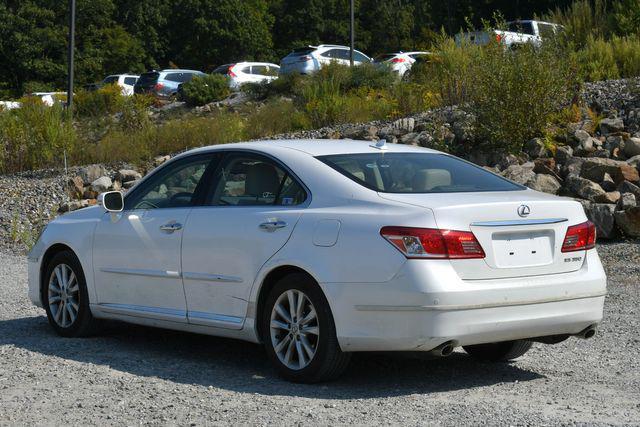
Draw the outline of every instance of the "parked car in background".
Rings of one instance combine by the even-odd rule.
[[[21,108],[21,102],[13,101],[0,101],[0,111],[5,110],[9,110]]]
[[[171,159],[127,192],[102,193],[99,205],[65,214],[48,224],[28,255],[29,295],[34,304],[44,308],[53,331],[68,338],[90,334],[99,319],[113,319],[145,325],[241,339],[263,344],[272,363],[285,378],[303,383],[333,379],[347,368],[352,351],[421,351],[448,357],[457,346],[482,361],[507,362],[525,354],[535,342],[554,344],[572,337],[591,338],[602,318],[607,280],[595,247],[595,228],[577,201],[534,191],[449,154],[408,145],[339,140],[280,140],[218,145],[189,151]]]
[[[213,70],[213,73],[224,75],[229,78],[229,84],[232,89],[239,89],[242,84],[249,83],[258,83],[269,82],[277,79],[280,68],[278,65],[272,63],[258,62],[238,62],[240,63],[225,64],[220,66]]]
[[[141,74],[134,87],[134,93],[139,94],[148,93],[162,99],[172,99],[178,96],[180,85],[191,80],[197,76],[205,76],[203,72],[194,70],[172,69],[157,71],[152,71]]]
[[[102,81],[102,85],[116,84],[122,88],[122,94],[125,96],[132,96],[134,93],[134,87],[137,81],[140,76],[131,74],[119,74],[117,75],[112,75],[108,76]]]
[[[280,74],[288,74],[292,73],[309,74],[319,70],[325,65],[334,62],[345,65],[350,65],[350,48],[346,46],[324,44],[316,46],[309,46],[295,49],[288,55],[281,60],[280,67]],[[371,62],[371,58],[359,51],[354,50],[354,65],[358,65]]]
[[[417,58],[430,55],[430,52],[422,51],[416,51],[412,52],[402,52],[385,54],[375,57],[373,63],[379,66],[387,66],[401,77],[408,71],[410,70],[412,66],[416,61]]]
[[[44,104],[48,106],[52,106],[58,103],[66,103],[67,97],[67,92],[34,92],[27,96],[31,97],[35,97],[40,99]]]
[[[519,20],[515,21],[507,22],[507,30],[478,31],[474,32],[462,33],[455,36],[456,43],[460,44],[465,40],[472,43],[480,45],[485,45],[494,40],[504,45],[509,48],[528,43],[530,43],[536,46],[540,46],[544,40],[556,36],[563,29],[560,25],[542,21],[532,20]]]

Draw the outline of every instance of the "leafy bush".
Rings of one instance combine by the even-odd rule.
[[[570,105],[577,86],[575,72],[565,52],[561,51],[559,46],[548,43],[542,48],[537,49],[532,46],[524,46],[516,51],[510,51],[497,44],[489,46],[482,50],[471,65],[471,72],[475,79],[469,91],[469,103],[463,107],[476,116],[478,134],[489,146],[501,151],[518,152],[526,141],[542,133],[546,126],[557,112]]]
[[[589,38],[597,38],[608,37],[611,32],[611,27],[608,13],[606,0],[578,0],[571,3],[568,7],[563,9],[559,7],[551,11],[543,18],[548,21],[563,25],[564,29],[563,33],[567,41],[573,46],[578,49],[582,48],[589,42]]]
[[[116,84],[111,84],[94,91],[88,91],[82,90],[78,92],[74,98],[74,112],[80,117],[92,117],[94,118],[117,113],[121,111],[127,98],[122,93],[122,89]]]
[[[582,78],[587,80],[594,81],[608,79],[614,79],[619,78],[620,74],[616,61],[614,51],[611,44],[602,39],[589,36],[586,42],[585,47],[576,53],[577,62],[580,64],[580,73]]]
[[[206,76],[196,77],[182,85],[182,95],[187,104],[194,106],[200,106],[226,98],[230,94],[229,81],[225,76],[218,74],[210,74]]]
[[[247,114],[246,135],[248,139],[253,139],[285,133],[294,131],[307,129],[311,128],[311,124],[307,115],[296,107],[293,102],[284,100],[272,100],[265,105]]]
[[[68,157],[72,157],[76,150],[77,136],[70,118],[62,106],[58,105],[51,107],[46,106],[36,98],[25,98],[21,109],[0,112],[0,173],[9,173],[45,167],[59,167],[63,165],[65,152]]]

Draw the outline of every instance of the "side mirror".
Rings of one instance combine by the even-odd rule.
[[[106,192],[99,195],[98,200],[107,211],[113,213],[122,212],[124,208],[124,201],[123,194],[119,191],[109,191],[111,192]]]

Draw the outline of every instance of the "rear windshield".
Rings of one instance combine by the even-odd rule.
[[[139,78],[137,82],[137,83],[142,85],[154,83],[158,80],[159,76],[159,73],[155,72],[149,72],[147,73],[143,73]]]
[[[225,75],[228,74],[230,68],[234,66],[236,64],[225,64],[218,67],[211,72],[214,74],[221,74]]]
[[[525,188],[465,161],[448,155],[427,153],[365,153],[322,156],[317,158],[349,178],[366,187],[379,192],[388,193],[445,193],[468,192],[503,191],[517,191]]]
[[[383,55],[379,55],[374,58],[374,62],[383,62],[391,59],[397,56],[398,55],[392,54],[385,54]]]
[[[315,50],[315,48],[309,47],[304,47],[302,48],[298,48],[293,50],[288,56],[292,57],[293,56],[300,56],[307,55]]]

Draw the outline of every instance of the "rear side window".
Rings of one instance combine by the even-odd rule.
[[[151,72],[147,73],[143,73],[140,77],[137,83],[142,85],[155,84],[157,81],[159,77],[159,73],[155,72]]]
[[[135,85],[137,78],[133,77],[125,77],[124,82],[127,85]]]
[[[165,80],[175,82],[182,82],[184,81],[184,77],[183,73],[170,73],[165,76]]]
[[[216,185],[212,199],[212,205],[223,206],[253,206],[268,205],[291,206],[303,203],[306,199],[306,193],[302,186],[287,172],[277,164],[271,160],[262,156],[250,154],[228,156],[217,174]]]
[[[361,53],[356,51],[354,51],[354,61],[359,62],[368,62],[370,61],[368,57]],[[347,57],[347,59],[350,59],[350,52],[348,51],[346,51]]]
[[[534,35],[534,33],[533,26],[531,22],[513,22],[508,24],[508,30],[512,32],[521,33],[530,35]]]
[[[317,158],[347,177],[366,187],[379,192],[390,193],[444,193],[498,191],[517,191],[525,188],[460,159],[443,154],[421,153],[365,153],[361,154],[330,155]]]

